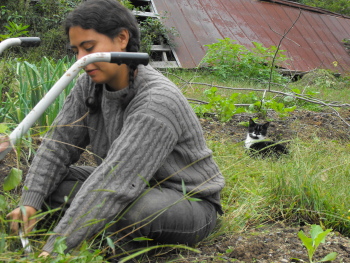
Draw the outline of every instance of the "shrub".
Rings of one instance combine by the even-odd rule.
[[[273,65],[276,64],[280,64],[288,59],[283,54],[284,50],[279,50],[274,46],[267,48],[259,43],[253,42],[254,46],[251,50],[247,49],[245,46],[235,43],[236,41],[229,38],[222,39],[219,39],[217,43],[206,45],[208,49],[206,56],[202,59],[201,64],[206,64],[213,69],[212,73],[225,79],[230,79],[262,81],[269,81],[272,73],[272,82],[284,83],[288,80],[276,71]],[[273,57],[277,51],[276,61],[273,61]],[[271,66],[274,69],[271,71]]]

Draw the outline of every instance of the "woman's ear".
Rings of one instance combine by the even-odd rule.
[[[129,31],[127,29],[123,29],[115,38],[114,40],[117,41],[117,42],[122,50],[125,51],[129,41]]]

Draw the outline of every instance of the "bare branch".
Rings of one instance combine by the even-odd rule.
[[[300,18],[302,12],[300,9],[299,12],[298,16],[291,26],[282,36],[278,44],[273,58],[272,61],[270,73],[269,88],[268,86],[269,91],[271,89],[271,85],[270,84],[272,81],[272,75],[275,64],[275,62],[276,58],[281,46],[282,42],[283,41],[294,26],[296,23]]]
[[[292,92],[285,92],[274,90],[259,89],[247,88],[238,88],[228,87],[210,84],[197,82],[190,82],[187,84],[196,85],[200,85],[212,87],[214,86],[218,88],[225,89],[234,90],[238,91],[239,90],[251,91],[262,92],[267,92],[281,95],[286,96],[291,96],[295,98],[296,99],[301,100],[320,105],[328,107],[350,107],[350,104],[346,103],[340,104],[336,102],[327,103],[316,98],[311,97],[308,95],[298,94],[291,91]],[[203,104],[203,101],[197,101]]]

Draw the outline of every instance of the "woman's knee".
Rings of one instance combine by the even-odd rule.
[[[196,202],[188,200],[183,194],[175,190],[164,188],[155,188],[146,190],[141,197],[136,200],[126,209],[124,214],[118,223],[119,227],[125,228],[125,232],[132,232],[131,237],[139,237],[141,236],[151,238],[158,242],[167,243],[195,243],[206,237],[216,225],[216,211],[214,206],[206,200]]]

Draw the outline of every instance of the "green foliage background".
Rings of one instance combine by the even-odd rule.
[[[296,2],[315,7],[323,8],[333,12],[339,13],[345,15],[350,16],[350,1],[348,0],[293,0]]]

